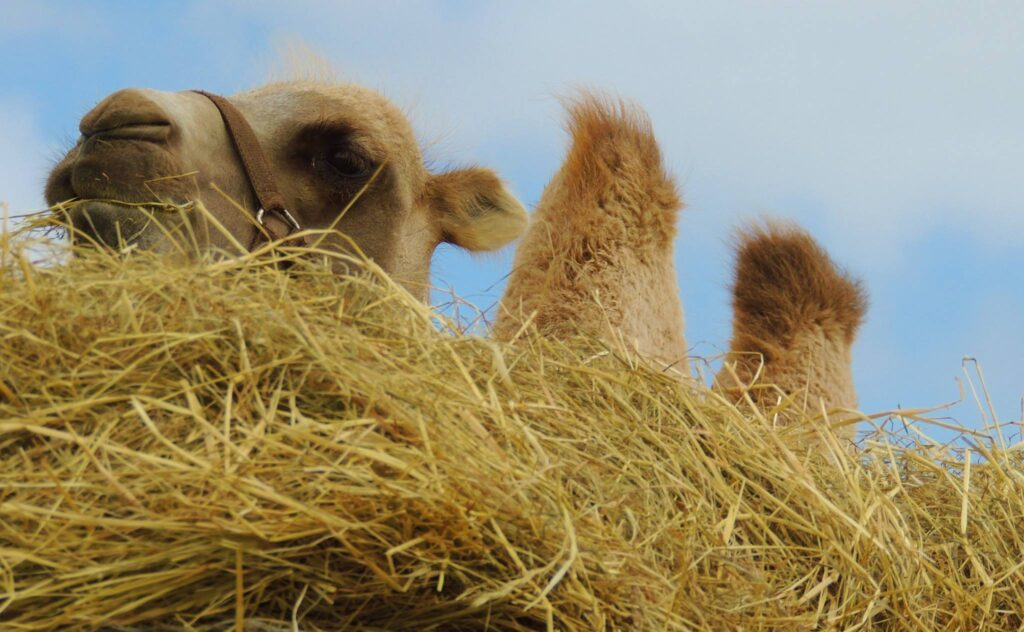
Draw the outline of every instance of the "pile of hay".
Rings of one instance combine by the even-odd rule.
[[[54,268],[31,268],[19,254],[4,252],[0,280],[0,627],[6,630],[97,629],[248,629],[364,630],[1019,629],[1024,622],[1024,484],[1020,451],[982,443],[967,457],[924,444],[902,447],[876,439],[850,454],[827,436],[809,442],[805,433],[770,431],[770,422],[590,342],[566,347],[525,333],[513,346],[458,334],[373,272],[339,280],[314,263],[299,263],[287,274],[255,261],[172,267],[137,256],[122,264],[94,255]]]

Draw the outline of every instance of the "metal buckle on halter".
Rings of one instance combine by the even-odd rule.
[[[291,213],[285,208],[275,208],[270,211],[276,213],[285,220],[286,224],[288,224],[291,230],[290,232],[294,232],[302,230],[300,225]],[[264,219],[266,212],[267,211],[262,207],[257,210],[255,217],[256,221],[262,226],[266,226]]]

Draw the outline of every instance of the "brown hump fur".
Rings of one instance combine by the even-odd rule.
[[[804,391],[808,397],[807,405],[817,409],[819,398],[829,408],[854,408],[857,402],[852,380],[850,348],[866,312],[867,300],[862,285],[837,268],[826,253],[806,232],[794,225],[774,221],[740,230],[733,293],[733,332],[729,358],[741,380],[748,383],[760,369],[762,384],[774,385],[787,395]],[[724,368],[717,383],[731,391],[735,384]],[[778,395],[763,394],[762,399],[776,399]]]
[[[686,359],[683,318],[676,282],[672,250],[677,216],[682,204],[674,181],[665,168],[648,119],[642,111],[621,101],[585,94],[569,104],[569,132],[573,140],[563,165],[547,186],[516,253],[514,266],[494,330],[499,339],[513,336],[525,318],[533,315],[534,323],[543,334],[560,336],[576,333],[613,338],[621,335],[643,355],[672,364]]]
[[[866,312],[867,300],[861,284],[837,268],[828,255],[806,232],[794,225],[774,221],[740,230],[734,290],[735,331],[753,339],[769,340],[784,348],[790,346],[795,338],[812,327],[822,327],[839,333],[848,344],[852,342]]]

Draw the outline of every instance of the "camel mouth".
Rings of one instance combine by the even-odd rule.
[[[166,143],[156,141],[169,129],[168,125],[145,123],[94,132],[79,142],[52,171],[47,183],[45,197],[51,208],[48,224],[66,234],[72,246],[119,252],[139,250],[157,252],[189,249],[195,241],[193,205],[199,194],[195,171],[186,171]]]

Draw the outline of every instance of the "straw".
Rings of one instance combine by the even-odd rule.
[[[4,241],[0,282],[0,620],[4,630],[100,629],[627,630],[757,629],[1014,630],[1024,625],[1024,481],[1021,446],[984,435],[966,456],[909,431],[875,430],[859,447],[824,450],[804,425],[775,431],[767,420],[594,340],[544,340],[527,328],[512,345],[458,333],[458,325],[436,316],[367,263],[353,276],[336,276],[323,253],[298,257],[287,273],[276,268],[273,256],[184,264],[142,254],[125,258],[86,253],[60,266],[36,267],[23,247]],[[924,432],[926,422],[907,417],[905,427]]]

